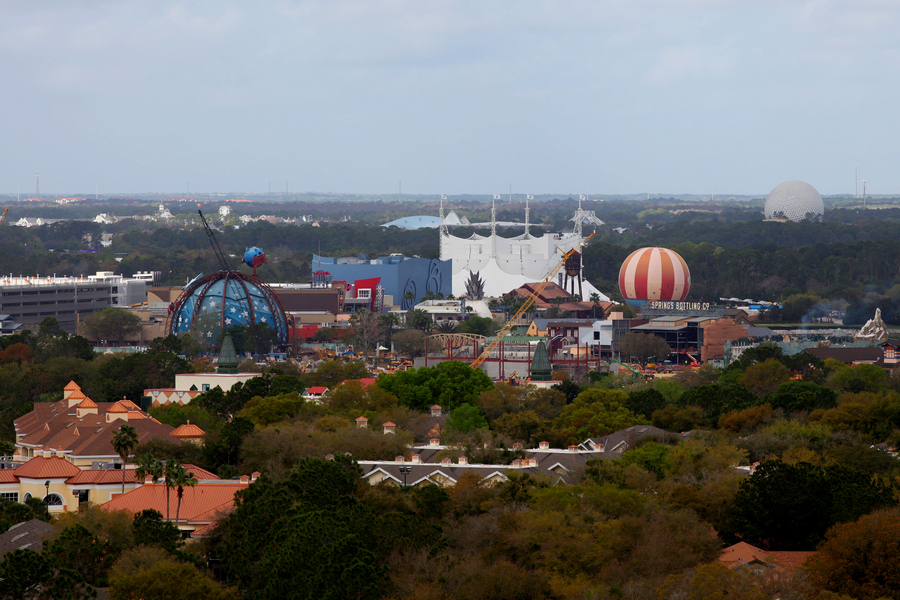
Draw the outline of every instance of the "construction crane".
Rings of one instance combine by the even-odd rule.
[[[198,209],[198,213],[200,217],[206,233],[218,260],[223,271],[235,271],[229,266],[229,262],[226,258],[225,255],[216,239],[213,231],[206,220],[201,210]]]
[[[5,221],[7,213],[9,209],[9,207],[6,207],[3,211],[2,216],[0,216],[0,225],[2,225]]]
[[[509,319],[507,323],[494,337],[490,344],[487,345],[482,353],[476,360],[471,363],[471,368],[478,368],[500,344],[505,336],[509,333],[519,320],[531,307],[540,295],[553,280],[556,274],[565,264],[568,259],[572,256],[594,236],[593,231],[589,236],[581,241],[573,248],[564,254],[562,259],[545,277],[538,285],[515,314]]]

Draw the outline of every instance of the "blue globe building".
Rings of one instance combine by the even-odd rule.
[[[290,344],[291,323],[275,293],[263,282],[254,276],[235,271],[221,271],[195,280],[187,285],[177,300],[170,305],[166,333],[179,336],[190,331],[196,331],[212,340],[217,340],[222,330],[237,325],[246,327],[255,324],[265,324],[275,330],[279,346]]]

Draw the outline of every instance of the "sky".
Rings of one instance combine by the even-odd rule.
[[[869,194],[900,193],[900,171],[897,167],[900,89],[900,1],[586,0],[549,1],[335,0],[304,2],[16,1],[0,0],[0,193],[33,195],[38,170],[41,193],[264,193],[268,191],[367,194],[581,194],[767,194],[778,182],[804,180],[826,195],[856,193],[856,166]]]

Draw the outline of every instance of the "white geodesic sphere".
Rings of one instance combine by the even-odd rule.
[[[819,221],[824,213],[824,203],[819,193],[813,186],[801,181],[787,181],[776,186],[767,197],[764,210],[766,219],[782,218],[797,222],[810,217]]]

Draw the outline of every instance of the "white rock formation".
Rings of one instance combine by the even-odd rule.
[[[861,328],[859,332],[854,335],[854,339],[858,341],[867,341],[875,344],[879,344],[887,341],[888,335],[886,326],[882,318],[880,308],[877,308],[873,319],[871,319]]]

